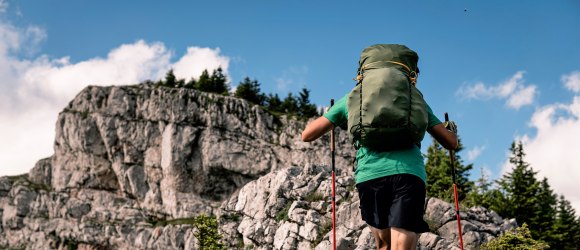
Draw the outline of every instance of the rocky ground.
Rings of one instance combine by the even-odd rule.
[[[21,176],[0,177],[0,248],[31,249],[199,249],[198,229],[191,219],[201,214],[218,215],[219,228],[229,249],[328,249],[331,224],[329,151],[327,137],[312,143],[300,142],[299,135],[307,121],[273,115],[243,100],[185,89],[174,89],[144,85],[116,87],[88,87],[81,91],[59,115],[56,125],[55,152],[51,157],[39,161],[29,173]],[[360,218],[352,171],[353,150],[344,133],[337,131],[337,232],[340,249],[367,249],[372,247],[371,235]],[[436,199],[428,199],[425,214],[433,232],[420,235],[420,249],[450,249],[458,241],[455,214],[452,205]],[[474,248],[516,225],[514,220],[503,220],[496,213],[480,208],[471,208],[462,212],[463,238],[469,248]]]
[[[292,167],[271,173],[244,186],[238,193],[222,204],[220,215],[220,225],[231,247],[252,246],[256,249],[331,249],[332,222],[331,217],[331,169],[327,166],[308,165],[304,167]],[[339,175],[336,181],[336,225],[337,249],[374,249],[374,240],[369,230],[361,219],[358,200],[354,180],[351,175]],[[435,198],[427,198],[425,210],[425,219],[429,224],[432,232],[421,234],[418,249],[456,249],[459,243],[455,208],[451,204]],[[504,220],[494,212],[481,207],[473,207],[461,212],[464,245],[466,249],[474,249],[505,231],[516,226],[515,220]]]

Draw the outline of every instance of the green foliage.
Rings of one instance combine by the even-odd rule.
[[[301,92],[299,94],[298,102],[299,114],[301,117],[308,118],[313,117],[318,115],[318,110],[317,112],[316,106],[310,103],[310,92],[311,91],[306,88],[302,88]]]
[[[278,212],[276,216],[276,221],[286,221],[289,219],[288,214],[290,208],[292,204],[292,201],[289,200],[283,209]]]
[[[289,92],[287,96],[282,102],[281,107],[282,111],[288,114],[295,115],[297,114],[299,110],[298,101],[293,95],[293,94]]]
[[[560,196],[558,200],[557,211],[552,235],[554,239],[550,244],[553,249],[561,249],[568,250],[577,249],[580,244],[580,218],[576,217],[575,211],[570,202],[565,199],[564,196]]]
[[[539,184],[539,188],[537,192],[537,197],[539,201],[536,205],[536,210],[533,217],[530,221],[529,225],[535,225],[535,231],[532,231],[532,235],[536,238],[544,241],[551,245],[557,241],[554,237],[553,226],[555,221],[556,215],[557,201],[557,197],[553,191],[548,183],[547,178],[544,178]]]
[[[541,241],[535,240],[532,238],[530,230],[528,229],[527,224],[523,224],[521,227],[511,230],[505,233],[499,237],[481,246],[481,249],[488,250],[535,250],[548,249],[549,245]]]
[[[330,220],[325,220],[318,228],[318,237],[313,241],[311,245],[313,248],[319,244],[322,240],[326,234],[332,230],[332,221]]]
[[[269,94],[267,98],[266,99],[266,109],[272,112],[283,112],[282,106],[282,102],[278,94]]]
[[[67,250],[77,250],[78,248],[78,243],[76,239],[70,238],[65,238],[63,244],[65,246]]]
[[[218,224],[216,218],[213,216],[207,216],[202,214],[194,218],[193,225],[198,229],[197,233],[193,233],[198,240],[200,249],[214,250],[218,250],[225,249],[224,245],[221,241],[222,238],[218,230]]]
[[[297,96],[288,92],[288,96],[282,100],[278,94],[265,94],[260,91],[260,84],[257,80],[253,80],[246,76],[239,84],[233,94],[235,97],[242,98],[250,102],[261,106],[272,114],[276,116],[284,115],[295,116],[306,119],[319,115],[316,105],[310,103],[310,90],[303,88]],[[198,79],[191,78],[187,83],[184,79],[177,79],[172,68],[166,73],[165,78],[155,82],[148,80],[140,83],[144,85],[152,85],[156,87],[160,87],[196,89],[200,91],[219,94],[228,96],[230,91],[227,82],[227,78],[224,74],[222,68],[219,67],[210,74],[207,69],[202,72]]]
[[[504,194],[497,189],[492,188],[493,182],[489,180],[489,176],[487,176],[482,170],[481,176],[476,182],[472,184],[472,190],[468,193],[464,202],[466,206],[481,206],[485,207],[494,211],[498,211],[503,204],[505,200]]]
[[[193,78],[190,79],[190,80],[184,83],[183,88],[192,89],[194,89],[197,83],[197,81]],[[184,79],[183,81],[185,81]]]
[[[494,182],[484,173],[475,183],[467,181],[467,172],[472,166],[461,166],[459,158],[456,164],[459,195],[465,206],[482,206],[495,211],[504,218],[515,218],[517,222],[526,226],[517,231],[511,232],[488,244],[485,249],[545,249],[549,245],[556,249],[576,249],[580,244],[580,221],[570,203],[563,196],[557,197],[551,188],[546,178],[540,181],[536,177],[536,173],[525,160],[525,153],[521,142],[513,142],[510,149],[511,153],[510,159],[513,169]],[[448,201],[453,201],[452,192],[450,188],[452,182],[449,169],[450,164],[447,153],[435,140],[428,150],[426,168],[428,176],[428,196],[442,198]],[[462,191],[462,185],[470,186]]]
[[[290,92],[288,94],[282,101],[278,95],[279,94],[269,94],[265,99],[264,105],[267,110],[275,114],[283,113],[292,116],[297,116],[304,119],[307,119],[319,115],[315,105],[310,103],[310,92],[307,88],[303,88],[297,97]]]
[[[306,201],[310,202],[314,202],[324,200],[324,195],[318,192],[312,191],[314,192],[310,192],[305,198]]]
[[[164,86],[171,87],[176,87],[177,83],[176,77],[174,74],[173,69],[170,69],[166,74],[164,83],[163,84]]]
[[[204,70],[197,81],[195,83],[194,88],[201,91],[220,94],[225,95],[229,95],[229,88],[227,84],[226,85],[227,79],[225,76],[221,67],[217,68],[219,69],[213,71],[212,75],[210,76],[207,70]]]
[[[260,92],[260,85],[257,80],[252,80],[248,77],[247,77],[238,85],[234,95],[236,97],[242,98],[252,103],[259,105],[264,105],[266,97],[263,93]]]
[[[177,79],[174,73],[173,69],[171,69],[166,73],[165,78],[154,83],[148,79],[141,84],[153,85],[158,87],[161,86],[173,88],[183,88],[196,89],[201,91],[220,94],[225,95],[229,95],[229,87],[227,83],[227,79],[225,75],[224,76],[223,71],[220,66],[219,68],[213,71],[212,75],[209,74],[207,70],[204,70],[197,81],[193,78],[186,82],[185,79]]]
[[[551,188],[546,177],[540,181],[536,178],[536,173],[525,160],[525,153],[521,142],[511,144],[510,162],[514,169],[502,176],[497,182],[497,188],[491,188],[491,183],[484,174],[467,198],[469,205],[480,205],[496,211],[504,218],[515,218],[518,223],[524,223],[529,226],[530,237],[544,242],[556,249],[576,249],[580,242],[580,222],[569,202],[562,196],[558,199]]]
[[[517,143],[513,142],[511,148],[511,152],[510,163],[514,166],[512,171],[503,175],[498,182],[499,187],[505,198],[502,203],[496,206],[497,211],[502,217],[515,218],[518,223],[528,223],[533,238],[546,241],[550,241],[550,226],[553,222],[555,211],[555,196],[546,181],[540,182],[536,179],[536,173],[524,159],[525,155],[522,143]]]
[[[179,225],[190,224],[197,228],[197,232],[194,234],[199,243],[200,250],[201,249],[220,250],[225,248],[224,244],[221,241],[222,237],[219,233],[218,228],[218,224],[217,219],[213,216],[209,216],[202,214],[196,217],[180,218],[170,220],[164,220],[160,221],[154,220],[147,221],[155,227],[163,227],[169,225]]]
[[[434,138],[432,144],[428,149],[426,166],[427,178],[427,196],[439,198],[450,202],[454,201],[452,184],[453,186],[453,183],[450,158],[447,150],[442,147]],[[473,167],[471,164],[467,165],[463,165],[460,157],[455,153],[455,163],[456,181],[458,192],[458,197],[459,201],[464,200],[473,187],[473,182],[468,180],[469,172]],[[461,142],[459,148],[455,151],[458,152],[462,149]]]

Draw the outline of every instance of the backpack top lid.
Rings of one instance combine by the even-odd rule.
[[[404,45],[394,44],[375,44],[364,49],[361,54],[359,62],[359,66],[358,71],[360,72],[362,67],[370,63],[384,61],[392,61],[396,62],[401,63],[409,67],[411,71],[415,71],[418,75],[419,71],[417,65],[419,57],[416,52],[410,49]]]

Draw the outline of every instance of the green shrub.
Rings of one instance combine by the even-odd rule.
[[[318,237],[313,241],[311,246],[314,248],[316,246],[320,243],[326,234],[332,230],[332,220],[327,220],[322,223],[322,224],[318,229]]]
[[[305,198],[306,201],[310,202],[314,202],[324,200],[325,196],[322,194],[318,192],[312,191],[314,192],[309,193]]]
[[[198,241],[200,249],[209,250],[218,250],[225,249],[224,245],[221,241],[223,237],[219,234],[218,227],[218,223],[216,217],[202,214],[196,217],[179,218],[170,220],[159,220],[151,219],[147,221],[154,226],[152,227],[164,227],[168,225],[179,225],[190,224],[197,228],[197,232],[194,235]]]
[[[486,250],[512,250],[510,249],[519,250],[536,250],[549,249],[549,245],[541,241],[535,240],[531,237],[530,231],[525,223],[521,227],[511,230],[505,233],[499,237],[483,245],[482,245],[481,249]]]
[[[288,201],[285,207],[277,213],[276,218],[277,221],[287,221],[289,219],[288,214],[290,208],[292,204],[292,201]]]
[[[218,226],[217,219],[213,216],[207,216],[203,214],[194,218],[193,224],[199,231],[193,235],[198,239],[200,249],[209,250],[218,250],[225,249],[224,245],[221,241],[222,238],[218,231]]]

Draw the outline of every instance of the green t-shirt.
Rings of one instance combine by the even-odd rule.
[[[426,174],[423,156],[418,146],[414,146],[413,148],[402,150],[380,152],[370,150],[364,147],[359,148],[356,155],[357,163],[357,167],[355,171],[355,179],[357,184],[369,180],[386,176],[398,174],[412,174],[419,177],[426,183]],[[346,95],[335,103],[324,116],[336,126],[341,127],[346,127],[348,115],[348,110],[347,103],[348,95]],[[428,128],[430,128],[442,122],[433,114],[433,112],[427,104],[428,116]]]

